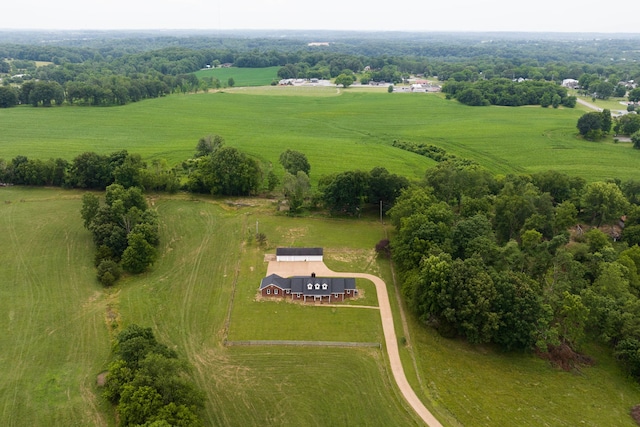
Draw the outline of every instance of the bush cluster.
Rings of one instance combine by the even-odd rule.
[[[152,425],[191,426],[195,427],[203,425],[198,413],[203,408],[204,394],[187,378],[188,368],[186,363],[177,357],[177,353],[163,344],[157,342],[151,328],[143,328],[135,324],[128,327],[118,334],[115,349],[116,360],[110,364],[103,394],[110,402],[116,405],[120,425],[124,427],[129,426]]]

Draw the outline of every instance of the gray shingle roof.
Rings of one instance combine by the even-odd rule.
[[[283,290],[289,290],[295,294],[302,294],[308,296],[327,296],[331,294],[344,294],[346,290],[356,290],[355,278],[330,278],[303,276],[288,278],[283,278],[275,274],[273,274],[262,279],[260,289],[261,290],[268,286],[274,285]]]
[[[281,247],[276,249],[276,256],[286,256],[297,255],[299,256],[312,255],[314,256],[323,255],[323,248],[307,248],[285,247]]]

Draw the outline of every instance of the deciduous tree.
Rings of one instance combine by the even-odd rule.
[[[305,154],[301,152],[294,150],[288,149],[281,153],[279,157],[279,161],[285,170],[287,172],[294,176],[300,171],[304,172],[309,177],[311,167],[309,162]]]

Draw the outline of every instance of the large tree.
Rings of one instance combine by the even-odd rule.
[[[295,176],[287,172],[285,172],[282,183],[284,195],[288,202],[289,206],[289,213],[292,215],[296,214],[302,206],[306,197],[307,197],[310,189],[310,183],[309,178],[304,171],[298,171]]]
[[[625,213],[628,206],[628,202],[621,190],[615,183],[603,182],[595,182],[588,184],[582,196],[581,203],[585,214],[589,215],[592,223],[599,226],[603,223],[609,222],[615,220]]]
[[[637,87],[628,92],[628,98],[631,103],[632,102],[636,103],[640,102],[640,87]]]
[[[301,152],[294,150],[288,149],[280,154],[279,161],[285,170],[287,172],[294,176],[300,171],[304,172],[309,177],[311,167],[309,162],[305,154]]]
[[[18,94],[16,90],[12,87],[8,86],[0,86],[0,108],[7,108],[12,107],[18,104]]]
[[[614,131],[617,133],[627,135],[631,135],[639,131],[640,131],[640,115],[632,113],[630,114],[626,114],[618,118],[614,127]]]
[[[42,105],[46,107],[51,106],[54,101],[56,105],[61,105],[64,101],[64,91],[61,85],[56,82],[48,82],[38,81],[29,95],[29,102],[34,106]]]
[[[585,114],[578,119],[577,126],[579,133],[587,139],[592,140],[598,140],[602,136],[603,120],[603,115],[599,112],[590,112]]]
[[[220,148],[224,146],[224,140],[221,136],[216,134],[211,136],[211,134],[204,137],[200,138],[196,147],[196,151],[193,158],[203,157],[212,154]]]
[[[355,80],[353,76],[348,74],[343,73],[336,77],[335,82],[336,85],[342,85],[344,89],[345,88],[346,88],[353,84]]]
[[[359,213],[361,206],[368,191],[368,173],[360,171],[347,171],[336,175],[329,180],[323,191],[323,198],[325,205],[331,212],[336,213],[354,215]]]
[[[252,194],[257,191],[260,181],[260,167],[256,161],[233,147],[222,147],[213,153],[205,162],[201,162],[199,168],[203,168],[204,181],[212,194],[226,195],[231,196],[244,196]]]
[[[385,167],[376,167],[369,172],[369,185],[368,202],[375,204],[382,203],[385,212],[391,208],[397,198],[405,188],[409,187],[409,180],[405,177],[389,173]]]

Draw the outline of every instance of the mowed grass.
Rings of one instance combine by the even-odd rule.
[[[277,73],[280,67],[255,68],[239,68],[235,67],[206,69],[197,71],[195,75],[200,79],[207,77],[217,78],[223,86],[227,86],[229,78],[233,78],[234,82],[234,86],[263,86],[270,85],[274,80],[278,80]]]
[[[39,189],[0,188],[0,238],[2,242],[0,253],[0,311],[2,330],[0,337],[0,424],[4,426],[86,425],[99,426],[108,424],[104,405],[95,388],[96,378],[108,360],[111,346],[105,320],[109,298],[97,284],[92,263],[92,239],[83,228],[79,215],[81,193],[76,192]]]
[[[296,303],[285,300],[260,297],[258,290],[261,280],[266,274],[268,264],[264,260],[266,254],[274,255],[277,246],[299,246],[311,241],[316,246],[326,248],[326,264],[335,271],[343,272],[362,271],[373,271],[367,267],[374,263],[375,253],[373,248],[382,235],[382,227],[368,221],[322,220],[304,219],[270,215],[266,212],[251,215],[250,233],[254,233],[256,220],[260,232],[264,232],[269,240],[265,248],[249,245],[243,255],[243,265],[236,290],[228,339],[232,341],[247,340],[300,340],[378,343],[384,344],[375,288],[371,281],[358,279],[356,284],[361,292],[359,297],[345,303],[350,307],[333,307]],[[343,246],[349,241],[349,247]]]
[[[591,181],[617,177],[624,180],[635,177],[640,155],[629,143],[614,143],[613,138],[597,143],[585,141],[577,137],[576,122],[585,111],[578,109],[545,109],[538,107],[469,107],[433,94],[394,94],[342,89],[338,97],[336,88],[328,88],[316,96],[302,90],[305,96],[290,96],[291,91],[259,91],[236,89],[226,92],[174,95],[120,107],[102,108],[73,107],[43,108],[20,107],[0,110],[0,157],[7,160],[19,155],[37,158],[61,157],[70,159],[85,151],[107,153],[122,149],[141,154],[146,159],[164,158],[174,165],[192,156],[198,139],[207,134],[221,134],[233,146],[274,167],[277,174],[283,173],[277,158],[286,148],[305,152],[311,164],[311,178],[314,183],[321,175],[355,169],[367,170],[379,166],[414,179],[422,178],[426,169],[434,165],[434,161],[391,147],[394,140],[433,144],[461,157],[475,160],[496,174],[531,173],[552,169],[583,177]]]

